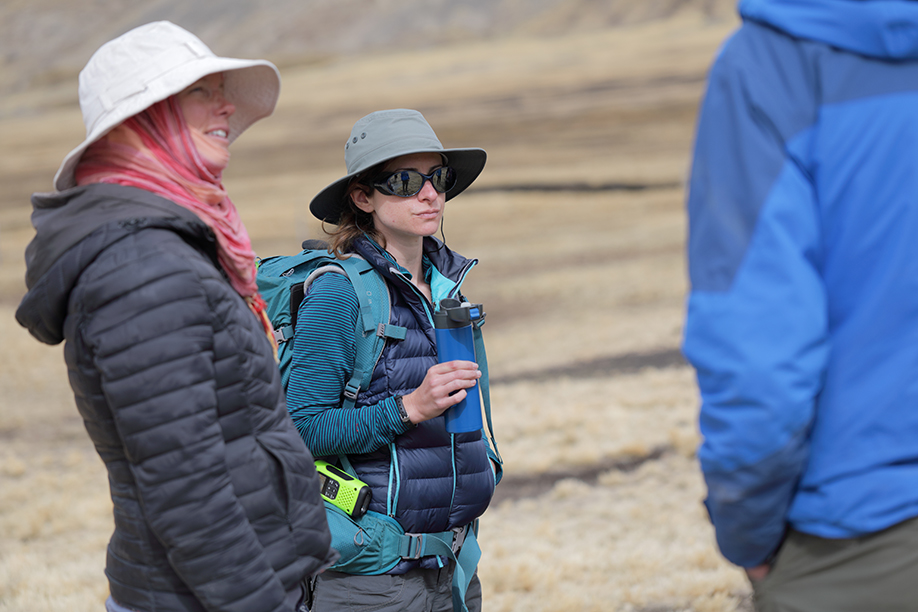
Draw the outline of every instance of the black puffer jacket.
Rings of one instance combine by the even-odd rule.
[[[36,236],[27,249],[27,292],[17,312],[17,320],[38,339],[51,345],[66,340],[64,353],[76,402],[92,441],[108,469],[116,527],[108,549],[107,570],[112,597],[123,606],[145,611],[291,611],[290,602],[301,581],[333,560],[328,531],[312,459],[288,417],[273,356],[261,326],[216,265],[213,233],[191,212],[144,190],[114,185],[93,185],[33,198]]]

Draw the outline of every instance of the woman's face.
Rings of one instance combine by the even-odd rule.
[[[420,191],[413,196],[405,198],[381,193],[375,189],[370,189],[369,193],[357,190],[351,193],[355,203],[360,209],[373,215],[375,229],[384,236],[387,242],[391,242],[406,238],[429,236],[435,234],[439,226],[444,211],[446,195],[438,192],[429,181],[425,181]],[[419,153],[391,159],[384,167],[384,174],[402,170],[414,170],[428,175],[443,164],[441,156],[435,153]]]
[[[185,121],[192,133],[200,153],[206,160],[214,162],[228,161],[229,134],[229,118],[235,111],[235,106],[224,97],[224,78],[222,73],[216,73],[201,78],[181,92],[177,94],[176,99],[182,111]]]

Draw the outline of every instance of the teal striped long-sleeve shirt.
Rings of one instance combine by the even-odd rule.
[[[294,423],[311,452],[317,456],[368,453],[385,446],[410,428],[402,422],[393,396],[375,404],[353,409],[340,408],[342,393],[353,372],[356,352],[355,332],[359,310],[357,298],[350,281],[342,274],[328,273],[316,279],[299,307],[293,357],[287,391],[288,409]]]

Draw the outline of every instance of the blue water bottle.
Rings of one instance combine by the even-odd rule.
[[[440,301],[439,308],[433,315],[437,346],[438,361],[442,363],[455,360],[462,360],[476,362],[472,325],[477,325],[485,317],[481,304],[462,303],[458,300],[448,298]],[[449,408],[445,413],[447,432],[452,433],[474,432],[483,428],[481,404],[478,382],[473,387],[466,389],[467,395],[463,400]]]

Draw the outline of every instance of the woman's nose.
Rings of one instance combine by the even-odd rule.
[[[431,181],[425,179],[421,189],[418,195],[420,199],[431,201],[435,200],[438,196],[438,193],[434,187]]]
[[[216,100],[217,108],[216,112],[220,116],[224,116],[228,117],[235,113],[236,106],[229,101],[222,92],[217,94]]]

